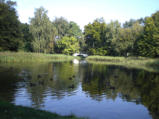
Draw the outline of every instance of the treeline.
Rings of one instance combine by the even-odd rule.
[[[30,24],[24,24],[19,21],[17,13],[15,7],[16,3],[11,1],[0,0],[0,51],[4,51],[8,50],[13,51],[21,51],[19,50],[32,52],[51,53],[58,53],[69,54],[71,55],[76,52],[80,52],[87,53],[90,55],[99,55],[122,56],[134,56],[159,57],[159,11],[155,13],[150,17],[147,17],[143,19],[134,20],[132,19],[126,22],[122,25],[117,21],[111,21],[110,23],[106,23],[103,18],[97,19],[90,23],[84,27],[84,31],[83,34],[79,26],[73,21],[68,22],[65,18],[61,17],[62,18],[56,18],[52,22],[47,15],[47,11],[42,7],[36,9],[34,13],[34,17],[30,19]]]
[[[30,52],[51,53],[55,53],[72,54],[79,51],[83,47],[84,41],[82,32],[80,28],[75,22],[71,21],[69,22],[64,18],[63,17],[57,18],[56,17],[54,21],[50,21],[49,17],[47,15],[47,10],[46,10],[42,7],[39,8],[35,10],[34,17],[30,19],[30,23],[29,24],[25,24],[21,23],[18,19],[18,16],[15,8],[16,4],[15,2],[11,1],[0,0],[0,51],[25,51]]]

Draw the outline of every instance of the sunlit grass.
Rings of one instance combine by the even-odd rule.
[[[157,58],[153,58],[137,57],[120,57],[104,56],[89,56],[85,59],[90,63],[102,64],[113,65],[117,65],[124,66],[132,68],[139,68],[151,71],[159,71],[159,59]]]
[[[75,58],[75,57],[62,54],[48,54],[38,53],[34,53],[18,52],[0,52],[0,62],[44,62],[48,61],[46,62],[51,61],[62,61],[71,60]]]

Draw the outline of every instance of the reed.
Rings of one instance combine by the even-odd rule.
[[[0,52],[0,62],[44,62],[59,61],[65,61],[74,59],[75,57],[62,54],[48,54],[38,53],[34,53],[18,52]]]
[[[120,57],[104,56],[89,56],[85,59],[90,63],[102,64],[111,65],[116,65],[128,67],[133,68],[138,68],[147,70],[152,71],[157,71],[158,73],[159,69],[159,59],[157,58],[153,58],[137,57]]]

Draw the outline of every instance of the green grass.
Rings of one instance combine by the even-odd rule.
[[[18,52],[0,52],[0,62],[44,62],[59,61],[65,61],[74,59],[75,57],[67,55],[61,54],[48,54],[38,53],[34,53]]]
[[[85,59],[90,63],[103,64],[112,65],[116,65],[128,67],[133,68],[138,68],[147,70],[152,71],[158,72],[159,70],[159,59],[157,58],[153,58],[137,57],[120,57],[104,56],[89,56]]]
[[[78,118],[74,116],[60,116],[56,114],[44,111],[31,108],[19,106],[16,106],[12,104],[6,102],[0,101],[0,119],[81,119],[83,118]]]

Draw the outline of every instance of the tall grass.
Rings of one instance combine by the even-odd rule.
[[[38,53],[34,53],[18,52],[0,52],[0,62],[42,62],[57,61],[62,61],[71,60],[75,58],[76,57],[60,54],[48,54]]]
[[[109,65],[118,65],[134,68],[140,68],[153,71],[159,71],[159,59],[157,58],[153,58],[137,57],[120,57],[104,56],[89,56],[85,59],[90,63],[106,64]]]

